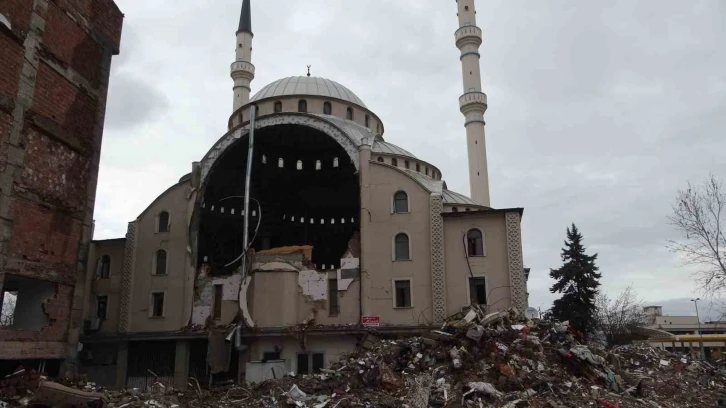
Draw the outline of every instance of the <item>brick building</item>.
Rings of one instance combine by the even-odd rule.
[[[83,286],[92,222],[111,60],[119,51],[123,14],[112,0],[1,0],[0,5],[0,296],[3,306],[3,318],[0,327],[0,375],[21,363],[29,365],[44,362],[49,371],[57,370],[63,361],[74,362],[82,322]]]

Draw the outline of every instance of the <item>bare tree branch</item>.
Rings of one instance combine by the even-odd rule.
[[[669,223],[684,235],[684,239],[677,241],[668,241],[667,246],[670,250],[679,254],[683,257],[685,264],[695,266],[699,268],[694,274],[694,278],[703,292],[712,296],[726,290],[726,238],[724,231],[723,215],[726,210],[726,195],[723,190],[723,185],[714,175],[710,175],[707,181],[700,187],[689,184],[685,191],[678,191],[672,215],[668,217]]]
[[[597,316],[596,316],[598,328],[605,334],[608,344],[613,345],[618,343],[627,341],[633,327],[636,326],[641,326],[645,324],[645,316],[643,310],[642,304],[638,298],[637,294],[630,285],[629,287],[614,299],[609,298],[605,293],[599,293],[596,298],[596,304],[598,308]]]

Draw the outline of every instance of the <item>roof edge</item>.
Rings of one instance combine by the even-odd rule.
[[[475,210],[466,212],[446,212],[441,214],[445,217],[449,217],[453,218],[460,217],[464,217],[470,215],[480,215],[490,213],[499,213],[518,212],[520,215],[520,217],[523,216],[524,208],[520,207],[516,207],[512,208],[506,208],[496,209],[492,208],[480,209]]]

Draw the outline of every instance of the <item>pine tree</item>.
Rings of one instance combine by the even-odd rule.
[[[558,281],[549,289],[553,293],[562,293],[562,298],[555,300],[551,311],[554,317],[561,321],[569,321],[571,326],[586,335],[592,331],[595,325],[596,306],[595,299],[600,285],[599,280],[601,276],[595,263],[598,255],[586,255],[582,236],[573,222],[571,229],[567,228],[567,240],[561,254],[563,264],[559,269],[550,269],[550,277]]]

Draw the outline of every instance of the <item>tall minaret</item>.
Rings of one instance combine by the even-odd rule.
[[[252,44],[253,35],[251,25],[251,15],[250,0],[243,0],[239,27],[236,33],[236,60],[231,66],[231,76],[234,81],[234,85],[233,90],[234,94],[233,105],[233,111],[237,110],[247,103],[249,100],[251,89],[251,82],[254,78],[255,68],[251,62]]]
[[[471,198],[482,205],[490,206],[489,185],[487,163],[484,114],[487,108],[487,96],[482,91],[480,69],[480,55],[478,51],[482,41],[482,31],[476,24],[475,0],[457,0],[458,10],[459,28],[455,34],[457,48],[461,50],[461,58],[464,94],[459,98],[461,112],[464,114],[467,139],[470,189]]]

